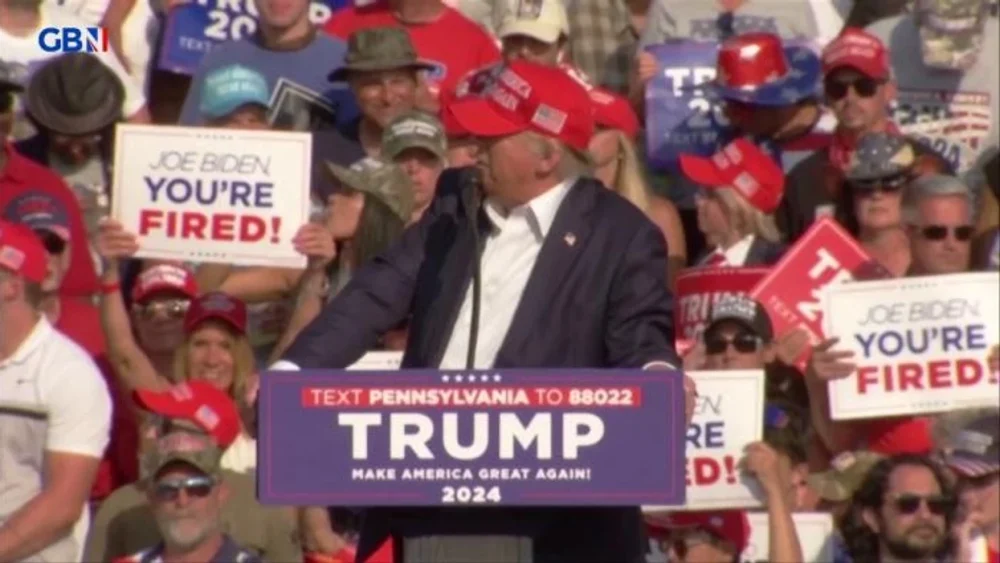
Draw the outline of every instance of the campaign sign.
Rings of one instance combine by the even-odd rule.
[[[857,279],[873,279],[889,277],[888,272],[867,255],[857,242],[831,218],[820,218],[811,227],[771,270],[769,274],[749,294],[768,311],[776,337],[780,337],[797,328],[805,330],[813,344],[821,340],[824,334],[822,317],[823,309],[821,298],[824,291],[830,286]],[[802,357],[796,363],[803,368],[806,359]]]
[[[250,35],[256,31],[259,14],[254,0],[192,0],[171,9],[168,14],[157,64],[159,69],[186,75],[194,74],[203,56],[216,45],[224,42],[237,40]],[[348,0],[326,0],[312,2],[310,8],[310,20],[321,28],[336,10],[347,4]]]
[[[978,156],[990,142],[988,138],[992,127],[991,97],[990,92],[958,91],[954,88],[933,90],[924,88],[916,84],[900,84],[891,117],[904,134],[920,141],[944,158],[959,172],[967,171],[974,165]]]
[[[367,353],[346,369],[353,371],[374,371],[399,370],[402,360],[403,352],[395,351],[373,351]]]
[[[311,158],[311,134],[304,133],[197,128],[120,124],[116,130],[113,188],[113,216],[138,237],[140,258],[300,268],[305,266],[306,258],[294,250],[291,239],[309,217],[309,190]]]
[[[825,294],[824,309],[828,333],[842,336],[841,348],[855,352],[853,361],[858,367],[853,376],[829,383],[831,417],[836,420],[934,413],[970,408],[1000,406],[998,373],[991,373],[987,361],[990,349],[1000,341],[1000,277],[995,273],[964,273],[959,274],[854,283],[832,288]]]
[[[656,506],[643,506],[644,510],[696,510],[741,507],[757,507],[762,505],[760,488],[755,478],[739,469],[745,447],[762,439],[765,401],[764,385],[765,377],[762,370],[688,372],[697,384],[698,392],[694,416],[687,430],[686,441],[687,468],[686,473],[686,502],[682,507]]]
[[[715,79],[718,44],[714,42],[675,40],[645,48],[657,59],[658,72],[647,83],[645,96],[648,165],[658,171],[676,172],[680,153],[709,156],[717,150],[723,132],[730,127],[722,107],[706,89],[697,87]],[[810,41],[785,41],[786,46],[816,49]]]
[[[826,563],[834,561],[833,533],[834,529],[833,518],[829,513],[794,513],[792,518],[803,554],[803,563]],[[770,561],[769,552],[769,524],[767,512],[752,512],[747,514],[750,525],[750,535],[748,543],[740,558],[740,563],[766,563]],[[669,532],[661,525],[647,525],[649,533],[649,548],[646,555],[646,563],[669,563]]]
[[[676,350],[683,356],[697,343],[710,317],[713,308],[718,301],[725,297],[739,294],[746,295],[769,271],[765,268],[699,267],[682,270],[677,277],[675,293],[677,301],[674,311],[674,318],[676,330]]]
[[[419,370],[384,372],[313,371],[265,373],[259,393],[258,496],[263,503],[280,505],[387,506],[523,505],[527,506],[684,504],[684,394],[682,372],[663,371],[550,369],[468,373]]]

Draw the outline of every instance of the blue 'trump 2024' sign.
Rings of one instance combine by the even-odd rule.
[[[193,0],[169,10],[158,62],[158,68],[182,74],[193,74],[205,54],[216,44],[245,37],[256,31],[258,15],[254,0]],[[317,0],[312,2],[310,9],[310,19],[320,27],[339,9],[349,4],[351,0]]]
[[[450,373],[427,370],[377,373],[336,371],[270,372],[263,376],[259,397],[258,496],[262,502],[283,505],[399,506],[478,505],[596,505],[684,504],[685,480],[683,376],[678,372],[658,372],[560,369],[465,373]]]

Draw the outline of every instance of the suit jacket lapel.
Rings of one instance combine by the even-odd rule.
[[[426,349],[429,353],[427,367],[434,368],[439,365],[450,337],[471,281],[474,261],[478,254],[468,222],[464,219],[457,221],[454,242],[450,250],[443,259],[438,275],[440,284],[437,298],[431,309],[426,327],[428,345]],[[483,226],[487,218],[480,211],[479,218],[481,244],[485,237]]]
[[[580,180],[570,189],[558,210],[544,241],[510,326],[497,356],[496,365],[505,365],[504,359],[508,350],[517,350],[531,335],[530,327],[534,325],[537,317],[547,313],[547,304],[555,290],[562,282],[576,260],[585,250],[591,231],[589,215],[594,203],[593,185],[585,185],[586,180]],[[599,186],[595,189],[605,189]]]

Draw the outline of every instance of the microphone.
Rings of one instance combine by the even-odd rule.
[[[479,228],[479,211],[482,195],[482,181],[480,170],[474,167],[469,167],[463,172],[461,180],[462,190],[461,197],[475,249],[475,255],[473,264],[471,318],[466,367],[469,371],[475,369],[475,357],[478,340],[481,292],[481,259],[482,243]]]

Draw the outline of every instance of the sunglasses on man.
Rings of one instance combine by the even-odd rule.
[[[911,515],[917,512],[921,506],[926,506],[929,512],[937,516],[943,516],[954,510],[957,505],[955,499],[941,495],[932,495],[924,496],[906,493],[898,496],[889,500],[899,514],[907,515]]]
[[[154,489],[154,495],[157,500],[161,502],[168,502],[175,501],[183,491],[188,498],[206,498],[212,491],[216,484],[216,480],[208,476],[192,476],[187,478],[177,479],[166,479],[156,482]]]
[[[48,254],[55,256],[61,255],[65,250],[66,246],[66,242],[64,239],[53,232],[46,229],[36,229],[34,232],[41,242]]]
[[[885,82],[867,77],[858,77],[851,80],[839,80],[832,78],[827,78],[824,82],[824,91],[827,98],[833,101],[838,101],[844,98],[847,94],[848,90],[853,89],[857,97],[866,99],[870,98],[876,94],[879,88]]]
[[[961,242],[966,242],[970,241],[975,231],[974,227],[969,225],[957,226],[933,225],[926,225],[919,229],[920,234],[925,240],[934,241],[942,241],[952,236],[954,240]]]
[[[903,173],[887,177],[868,180],[854,180],[850,182],[850,186],[854,193],[859,197],[870,197],[878,193],[889,195],[899,193],[911,179],[908,174]]]
[[[147,320],[156,317],[165,317],[171,319],[175,319],[182,318],[187,312],[190,306],[190,299],[169,299],[153,301],[143,304],[133,304],[133,311],[139,316]]]
[[[744,332],[738,333],[729,339],[716,335],[712,335],[706,336],[704,340],[706,354],[715,355],[725,353],[731,345],[738,353],[747,354],[752,353],[757,351],[761,343],[761,339],[753,334]]]

